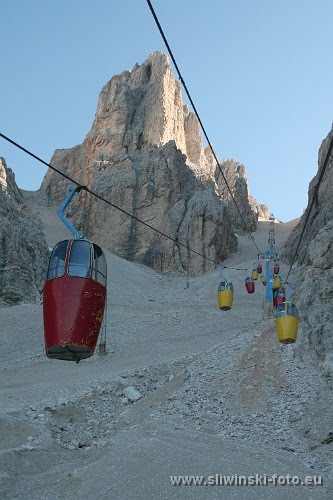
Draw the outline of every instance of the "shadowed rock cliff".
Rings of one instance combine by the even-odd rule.
[[[295,273],[295,283],[298,290],[297,298],[302,320],[303,332],[300,350],[302,354],[308,353],[315,356],[316,362],[319,360],[324,373],[332,385],[333,379],[333,338],[332,331],[333,311],[332,307],[333,291],[333,172],[331,159],[324,173],[317,196],[301,241],[296,260],[299,266]],[[314,194],[333,133],[332,129],[320,146],[318,158],[318,172],[309,184],[308,205],[299,223],[287,241],[285,252],[285,258],[291,261],[295,255],[296,249]]]
[[[264,205],[258,205],[255,199],[249,195],[245,166],[234,160],[229,159],[222,162],[221,167],[223,175],[219,169],[215,169],[215,179],[217,186],[217,190],[221,199],[227,204],[232,216],[233,223],[235,227],[245,230],[255,231],[257,221],[259,216],[265,220],[268,220],[269,216],[265,218]]]
[[[0,305],[12,305],[22,302],[35,302],[38,298],[44,282],[48,259],[48,250],[40,223],[35,218],[25,204],[21,193],[16,184],[13,172],[8,168],[4,159],[0,157]]]

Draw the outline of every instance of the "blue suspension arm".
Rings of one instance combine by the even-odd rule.
[[[66,217],[64,214],[64,212],[72,199],[76,192],[79,192],[82,188],[78,186],[75,188],[71,189],[67,197],[60,207],[59,211],[58,213],[61,220],[66,226],[73,234],[74,239],[82,239],[85,237],[79,233],[74,226]]]
[[[273,290],[272,285],[273,279],[270,267],[270,263],[271,257],[272,259],[275,254],[271,246],[270,250],[264,251],[263,251],[259,254],[261,258],[265,259],[266,263],[265,277],[266,277],[265,299],[266,302],[272,302],[273,298]]]
[[[228,281],[224,275],[223,272],[225,268],[225,266],[221,265],[221,270],[220,275],[223,280],[227,283],[228,283]]]

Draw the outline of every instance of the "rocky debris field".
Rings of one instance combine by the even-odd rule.
[[[324,475],[325,481],[320,493],[312,488],[305,498],[329,498],[329,489],[333,460],[333,442],[331,428],[331,416],[332,392],[325,380],[317,377],[314,367],[307,366],[296,356],[294,346],[277,344],[274,322],[260,321],[255,330],[249,329],[205,353],[187,356],[180,360],[143,366],[139,369],[127,370],[112,376],[101,376],[85,386],[77,384],[75,392],[64,390],[60,399],[49,397],[49,404],[38,404],[38,400],[2,417],[2,434],[5,444],[0,457],[3,498],[59,498],[61,493],[52,493],[52,488],[48,487],[48,478],[63,477],[66,470],[66,483],[76,484],[75,478],[82,477],[82,470],[88,470],[101,455],[107,457],[103,467],[107,470],[111,467],[114,445],[121,434],[133,433],[148,432],[149,440],[157,433],[164,433],[196,436],[192,444],[201,436],[211,436],[237,449],[240,443],[253,453],[249,462],[253,468],[262,455],[283,456],[279,460],[280,473],[290,473],[290,462],[296,470],[307,470],[307,475]],[[90,498],[84,487],[79,497],[71,487],[65,498]],[[114,353],[96,358],[94,363],[106,367]],[[274,491],[269,498],[285,498],[281,492]],[[186,498],[179,489],[179,495],[156,498]],[[125,491],[114,498],[127,498]],[[27,487],[29,492],[29,497],[21,497]],[[271,464],[267,464],[266,473],[271,470]],[[43,492],[36,491],[36,483]]]
[[[125,417],[135,408],[134,403],[163,388],[173,381],[179,372],[183,375],[187,360],[182,361],[159,366],[144,367],[140,370],[125,372],[111,380],[101,382],[97,385],[92,385],[89,391],[75,399],[61,400],[49,406],[31,406],[26,409],[26,415],[32,424],[43,428],[42,434],[48,435],[54,442],[54,446],[59,446],[68,450],[88,449],[95,446],[99,447],[107,445],[114,434],[120,429],[130,425],[130,421]],[[31,449],[41,443],[34,438],[30,438],[30,445]]]
[[[313,369],[306,367],[295,355],[294,346],[277,344],[274,323],[268,329],[263,327],[256,332],[250,331],[238,336],[190,365],[187,370],[186,380],[182,387],[167,400],[163,401],[154,411],[155,416],[166,414],[170,418],[170,422],[181,421],[197,430],[243,440],[256,447],[260,444],[272,445],[299,457],[308,466],[331,475],[333,471],[333,449],[331,404],[333,403],[332,391]]]

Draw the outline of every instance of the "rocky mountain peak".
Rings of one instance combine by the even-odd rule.
[[[187,156],[187,164],[200,170],[204,167],[206,163],[211,164],[211,158],[207,159],[203,148],[199,124],[195,115],[183,102],[180,82],[174,77],[168,56],[160,52],[153,52],[143,64],[136,64],[131,71],[125,71],[111,79],[102,89],[100,93],[94,123],[86,139],[93,140],[98,134],[99,144],[104,147],[102,154],[107,154],[109,150],[124,150],[131,155],[142,148],[143,144],[147,144],[160,147],[172,140],[180,151]]]
[[[176,240],[189,245],[213,259],[224,259],[237,246],[232,227],[240,225],[231,208],[230,195],[222,188],[215,171],[217,167],[211,151],[203,146],[199,124],[195,115],[183,102],[180,82],[174,77],[168,57],[160,52],[153,52],[144,63],[113,77],[102,89],[99,96],[96,114],[91,129],[82,144],[67,150],[56,150],[51,160],[51,164],[128,212],[158,228]],[[82,193],[80,201],[73,203],[75,221],[87,236],[96,239],[124,257],[138,260],[163,270],[177,270],[186,268],[188,257],[177,244],[163,240],[151,231],[115,212],[110,217],[110,208],[96,206],[96,201]],[[50,198],[59,202],[66,196],[69,184],[49,171],[41,186]],[[243,172],[242,181],[233,183],[235,194],[241,201],[241,207],[252,231],[256,226],[256,214],[249,204],[246,178]],[[205,271],[207,264],[201,257],[193,256],[191,266],[196,272]]]

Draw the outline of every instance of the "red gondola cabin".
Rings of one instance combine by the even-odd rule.
[[[284,288],[285,287],[281,287],[277,290],[274,290],[273,293],[273,302],[274,308],[277,308],[286,301],[286,292]]]
[[[255,292],[255,288],[254,279],[253,281],[252,277],[247,276],[245,280],[245,286],[248,293],[251,294]]]
[[[46,283],[44,287],[43,298],[44,332],[46,354],[49,358],[74,361],[78,362],[93,355],[97,342],[102,322],[106,298],[106,288],[107,270],[106,261],[103,251],[99,246],[84,239],[70,239],[59,242],[54,248],[50,257]]]

